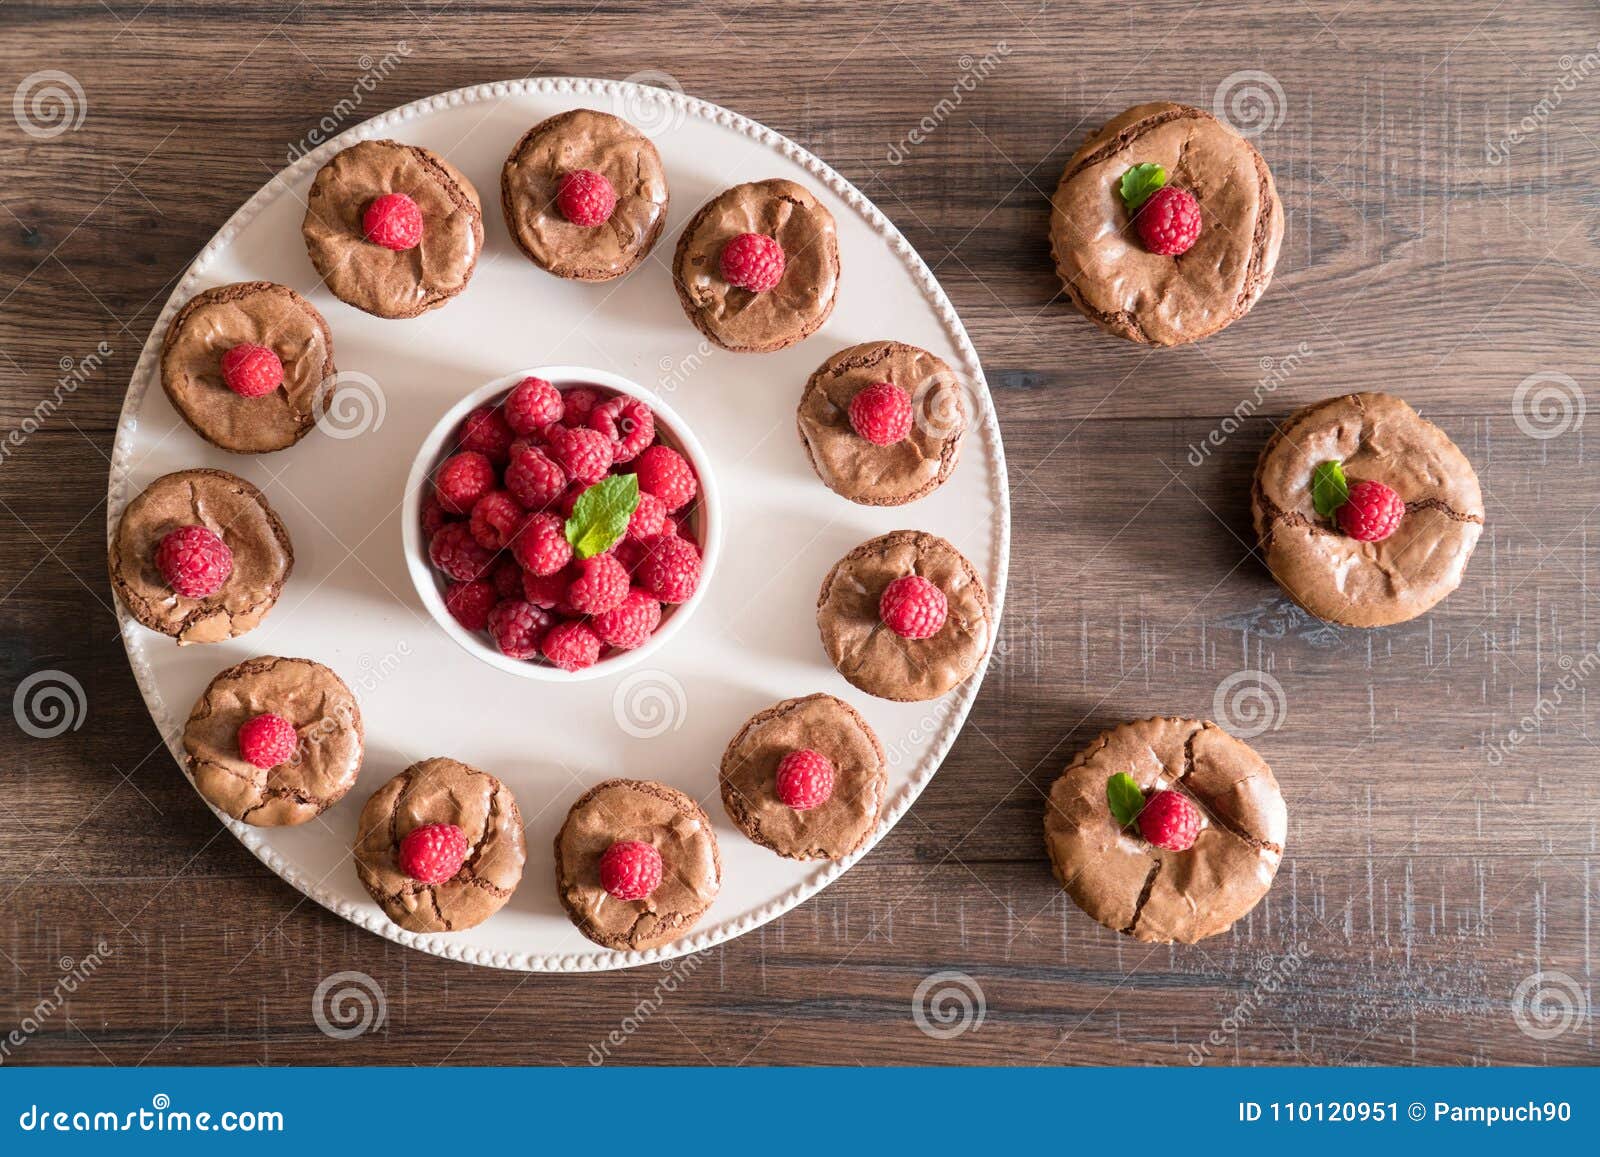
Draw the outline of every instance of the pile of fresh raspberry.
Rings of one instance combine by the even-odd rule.
[[[528,377],[495,403],[474,409],[457,432],[453,451],[433,470],[433,492],[423,502],[423,530],[431,563],[445,578],[445,605],[458,622],[510,657],[575,671],[644,644],[663,624],[672,606],[690,600],[701,581],[702,557],[694,529],[698,522],[699,479],[685,456],[662,438],[654,413],[642,401],[586,384],[561,388],[541,379]]]

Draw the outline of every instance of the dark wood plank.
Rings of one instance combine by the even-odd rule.
[[[1586,686],[1560,682],[1600,645],[1588,524],[1600,501],[1580,424],[1553,438],[1526,435],[1512,393],[1531,374],[1564,374],[1590,388],[1600,234],[1592,192],[1600,166],[1595,13],[1573,2],[1148,4],[770,4],[328,3],[324,5],[13,1],[0,7],[0,54],[8,84],[51,68],[76,77],[88,106],[80,128],[46,140],[0,125],[0,433],[28,432],[0,461],[0,691],[43,669],[69,671],[86,689],[82,729],[50,740],[0,728],[0,1032],[23,1025],[102,941],[110,953],[7,1063],[391,1062],[420,1063],[1147,1063],[1593,1063],[1593,1022],[1547,1039],[1520,1030],[1513,993],[1536,972],[1562,972],[1592,1001],[1600,765]],[[396,54],[355,118],[472,81],[546,73],[625,77],[651,68],[789,134],[834,164],[892,216],[945,282],[986,362],[1011,463],[1015,520],[1013,578],[1000,652],[967,732],[912,815],[834,888],[781,920],[689,964],[595,977],[518,976],[449,964],[375,939],[303,900],[221,831],[167,759],[126,669],[102,572],[106,458],[129,371],[166,293],[211,234],[386,54]],[[1048,195],[1062,162],[1089,129],[1131,102],[1166,95],[1210,107],[1231,74],[1266,69],[1281,92],[1281,120],[1261,137],[1290,213],[1275,285],[1251,317],[1203,346],[1153,354],[1105,339],[1061,304],[1044,237]],[[1270,898],[1231,934],[1197,948],[1151,948],[1099,930],[1058,893],[1042,854],[1043,791],[1074,751],[1105,725],[1154,712],[1209,714],[1235,672],[1264,672],[1273,725],[1254,741],[1278,771],[1291,805],[1290,853]],[[1248,549],[1247,479],[1274,416],[1351,387],[1394,389],[1446,426],[1480,469],[1490,522],[1463,589],[1423,621],[1372,634],[1322,628],[1288,607]],[[383,1027],[347,1042],[330,1039],[312,1016],[318,984],[342,971],[364,972],[384,995]],[[984,1020],[948,1040],[918,1029],[918,985],[949,970],[969,975]],[[1256,393],[1262,403],[1209,454],[1191,450]],[[1492,741],[1537,714],[1529,742],[1498,759]],[[971,89],[956,87],[987,54],[994,65]]]

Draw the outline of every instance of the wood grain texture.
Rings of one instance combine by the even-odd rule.
[[[1593,1017],[1552,1036],[1517,1010],[1524,980],[1592,1007],[1600,878],[1600,753],[1586,681],[1600,637],[1589,529],[1600,499],[1579,413],[1547,421],[1514,400],[1530,375],[1591,402],[1600,236],[1600,15],[1579,0],[1451,4],[1255,0],[1248,4],[683,3],[333,2],[314,5],[10,0],[0,8],[4,84],[60,69],[82,85],[82,125],[47,139],[0,122],[0,430],[27,435],[0,459],[0,691],[46,669],[75,677],[88,703],[80,729],[46,740],[0,727],[0,1034],[29,1022],[69,968],[106,944],[97,972],[1,1057],[6,1063],[1190,1063],[1594,1063]],[[627,77],[648,69],[776,128],[817,152],[877,201],[936,270],[972,333],[993,386],[1015,487],[1013,581],[998,655],[968,729],[910,816],[841,882],[781,920],[688,964],[587,977],[519,976],[450,964],[359,932],[275,879],[214,822],[160,746],[117,640],[102,560],[106,459],[128,374],[160,305],[192,256],[321,119],[362,91],[343,124],[450,87],[535,73]],[[1270,73],[1271,126],[1259,137],[1289,211],[1277,279],[1251,316],[1202,346],[1150,352],[1105,337],[1065,307],[1047,257],[1047,198],[1062,163],[1087,132],[1126,105],[1163,96],[1208,107],[1241,70]],[[1238,672],[1247,696],[1235,719],[1277,771],[1291,809],[1288,855],[1270,897],[1231,933],[1194,948],[1152,948],[1099,929],[1055,888],[1041,845],[1044,790],[1075,750],[1108,724],[1157,712],[1210,715]],[[1461,591],[1420,622],[1369,634],[1310,622],[1283,599],[1249,549],[1248,478],[1274,417],[1354,387],[1398,391],[1448,430],[1481,472],[1489,523]],[[384,994],[383,1024],[349,1041],[329,1038],[312,1015],[318,983],[344,970],[368,974]],[[983,1018],[949,1038],[914,1017],[919,984],[942,971],[965,972],[982,995]],[[406,52],[365,93],[358,85],[403,40]],[[1492,745],[1527,718],[1526,741],[1503,754]]]

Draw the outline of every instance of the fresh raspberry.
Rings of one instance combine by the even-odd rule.
[[[551,427],[547,436],[550,456],[562,467],[573,480],[587,484],[597,483],[607,475],[613,460],[612,441],[598,430],[586,428]]]
[[[590,487],[576,482],[569,486],[558,502],[563,518],[571,519],[578,501]]]
[[[578,614],[568,599],[573,575],[568,568],[548,575],[538,575],[522,570],[521,589],[523,598],[537,607],[555,611],[558,615],[569,616]]]
[[[233,556],[230,548],[217,534],[204,526],[190,525],[177,528],[165,535],[158,545],[155,554],[155,563],[169,586],[178,594],[187,598],[203,598],[218,592],[233,571]]]
[[[438,823],[415,828],[403,838],[397,852],[397,864],[405,876],[420,883],[434,885],[449,881],[460,871],[469,854],[470,844],[465,831],[455,824]]]
[[[650,844],[635,840],[613,842],[601,857],[599,865],[600,882],[605,891],[618,900],[629,901],[643,900],[650,896],[661,883],[663,872],[663,863],[659,851]]]
[[[904,389],[887,381],[877,381],[870,384],[856,393],[849,403],[848,414],[851,426],[858,435],[877,446],[888,446],[899,442],[909,436],[913,422],[913,406],[911,397]]]
[[[602,403],[591,410],[588,425],[605,435],[613,445],[613,462],[619,464],[631,461],[654,441],[655,423],[653,412],[642,400],[625,396],[618,396]]]
[[[220,358],[220,369],[224,384],[237,395],[247,398],[255,398],[271,393],[284,382],[284,367],[280,358],[272,349],[258,344],[242,343],[229,348]]]
[[[602,644],[600,639],[586,622],[580,621],[565,621],[557,624],[545,634],[542,644],[543,655],[554,665],[569,672],[576,671],[591,666],[598,660]]]
[[[562,420],[565,405],[560,391],[548,381],[533,376],[522,380],[509,394],[503,406],[505,418],[512,429],[519,435],[527,437],[541,436],[546,427]]]
[[[435,496],[429,495],[423,500],[421,512],[422,529],[425,540],[430,540],[437,531],[447,523],[452,520],[452,516],[446,512]]]
[[[659,535],[644,542],[647,553],[638,565],[636,573],[637,584],[663,602],[680,603],[687,601],[695,592],[700,578],[702,560],[698,548],[691,543],[674,535]]]
[[[548,512],[528,515],[511,544],[512,553],[524,570],[540,576],[553,574],[565,567],[572,557],[571,545],[566,537],[564,520]]]
[[[460,449],[481,453],[495,464],[502,465],[509,461],[510,447],[516,435],[499,409],[492,406],[480,406],[469,413],[463,421],[458,440]]]
[[[243,759],[258,768],[269,769],[291,760],[298,746],[299,738],[293,724],[282,716],[271,713],[263,713],[246,720],[237,730],[238,751]]]
[[[581,227],[591,228],[604,224],[614,212],[618,198],[610,181],[601,173],[586,168],[564,173],[560,179],[556,200],[559,210],[567,220]]]
[[[677,511],[691,501],[697,493],[698,483],[692,467],[682,455],[668,446],[658,444],[649,447],[638,456],[635,467],[640,489],[661,499],[669,512]]]
[[[429,545],[429,557],[432,564],[449,578],[459,581],[469,581],[483,577],[493,563],[494,552],[482,546],[474,539],[467,522],[451,522],[442,527],[433,537]]]
[[[367,205],[362,218],[363,233],[367,240],[391,250],[402,251],[414,248],[421,242],[423,233],[423,217],[420,209],[413,199],[402,193],[389,193],[377,197]]]
[[[1405,512],[1405,503],[1394,489],[1381,482],[1363,479],[1350,485],[1346,502],[1335,511],[1340,528],[1349,536],[1360,541],[1380,541],[1392,535],[1397,528]]]
[[[564,425],[575,428],[586,426],[593,410],[602,400],[600,393],[592,387],[578,386],[562,391],[563,411],[561,420]]]
[[[503,599],[521,597],[525,572],[513,557],[502,555],[496,559],[489,580],[492,584],[499,599]]]
[[[473,539],[490,550],[498,551],[507,547],[525,517],[526,511],[508,491],[496,490],[484,495],[472,508],[469,526]]]
[[[891,581],[880,595],[879,610],[881,620],[901,637],[915,640],[926,639],[938,633],[946,621],[948,611],[947,598],[942,590],[920,575],[906,575]]]
[[[625,538],[615,543],[610,552],[631,576],[636,576],[640,566],[648,552],[645,542],[659,536],[652,536],[648,539],[641,540],[630,538]]]
[[[595,615],[590,621],[591,627],[604,643],[620,649],[634,649],[646,642],[658,627],[661,619],[661,604],[647,592],[637,588],[630,588],[621,602],[614,609]]]
[[[1134,222],[1141,239],[1149,251],[1156,254],[1174,256],[1185,253],[1195,244],[1202,227],[1200,208],[1194,196],[1186,190],[1172,186],[1164,186],[1155,191],[1136,212]]]
[[[499,599],[496,589],[491,582],[480,579],[466,582],[453,583],[447,589],[444,596],[446,607],[454,618],[466,629],[474,631],[482,630],[487,626],[489,613]]]
[[[542,510],[560,497],[566,488],[568,480],[566,472],[542,450],[536,447],[527,447],[514,452],[505,474],[505,486],[524,508],[535,511]]]
[[[629,574],[620,562],[610,554],[603,553],[577,562],[578,574],[571,585],[568,598],[572,606],[582,614],[597,615],[612,610],[622,603],[629,590]]]
[[[663,532],[668,524],[666,507],[662,500],[654,495],[646,492],[640,492],[638,503],[630,519],[626,532],[626,537],[636,541],[655,536]]]
[[[487,614],[487,627],[501,653],[515,659],[524,660],[534,658],[539,652],[541,642],[554,621],[549,612],[526,601],[514,598],[497,602]]]
[[[1195,843],[1200,827],[1200,812],[1185,795],[1173,790],[1161,790],[1150,796],[1138,816],[1138,825],[1141,833],[1151,844],[1169,851],[1186,851]]]
[[[776,788],[779,799],[786,805],[797,810],[810,810],[827,801],[833,793],[835,781],[835,770],[831,761],[821,753],[811,749],[792,750],[781,759],[776,772]]]
[[[759,233],[743,233],[728,241],[720,254],[720,267],[723,278],[731,285],[758,293],[769,291],[778,285],[785,268],[785,255],[781,245],[773,238]]]
[[[438,469],[435,480],[435,493],[441,505],[448,512],[456,514],[468,514],[479,499],[495,488],[497,479],[493,465],[484,454],[474,451],[463,451],[448,458]]]

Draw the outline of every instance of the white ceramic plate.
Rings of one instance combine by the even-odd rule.
[[[316,821],[291,829],[257,829],[222,818],[245,845],[284,880],[349,921],[413,948],[497,968],[576,971],[624,967],[700,950],[758,927],[820,890],[851,865],[789,862],[750,842],[725,819],[716,782],[723,747],[751,713],[782,698],[827,690],[858,707],[877,731],[889,755],[890,782],[878,836],[897,822],[935,772],[967,716],[983,671],[942,701],[894,705],[856,692],[828,664],[815,625],[816,590],[832,563],[864,539],[897,528],[925,529],[954,541],[985,579],[998,620],[1006,581],[1010,514],[1002,445],[977,355],[938,282],[894,226],[850,184],[810,153],[761,125],[678,92],[621,82],[551,78],[477,86],[412,103],[363,123],[291,164],[244,205],[206,247],[168,301],[137,363],[121,416],[108,489],[108,533],[130,499],[159,474],[201,465],[227,469],[259,485],[287,525],[296,551],[294,575],[261,628],[221,645],[181,647],[121,616],[130,663],[155,721],[181,766],[181,729],[192,704],[219,669],[262,653],[313,658],[336,669],[361,699],[367,755],[357,788]],[[562,363],[605,368],[655,390],[688,422],[714,461],[724,504],[723,559],[691,623],[644,664],[613,676],[565,685],[518,679],[468,656],[428,616],[407,575],[399,517],[405,480],[422,439],[441,415],[472,389],[523,366]],[[383,321],[346,306],[320,286],[299,238],[305,194],[318,167],[342,147],[381,136],[429,147],[447,156],[477,185],[486,206],[486,250],[467,291],[417,320]],[[306,295],[329,320],[342,379],[321,428],[290,450],[259,457],[230,454],[206,445],[183,424],[158,384],[159,343],[175,311],[199,290],[252,278],[284,283]],[[375,789],[415,759],[450,755],[499,775],[515,793],[528,827],[529,864],[516,895],[483,926],[450,935],[416,936],[393,927],[361,888],[349,852],[362,803]],[[618,775],[663,780],[698,797],[715,822],[725,872],[720,897],[699,926],[677,942],[643,954],[601,950],[575,931],[556,898],[551,842],[571,802],[592,783]],[[832,319],[807,341],[770,355],[714,350],[683,315],[671,282],[671,258],[679,231],[707,198],[737,182],[782,176],[812,187],[838,220],[842,284]],[[542,118],[581,106],[614,112],[652,134],[672,187],[668,227],[650,259],[622,280],[594,285],[558,279],[532,266],[511,243],[498,208],[501,163],[524,131]],[[965,381],[974,422],[960,466],[936,494],[900,509],[860,507],[833,494],[811,472],[796,432],[795,409],[808,373],[839,348],[870,339],[905,340],[942,356]]]

